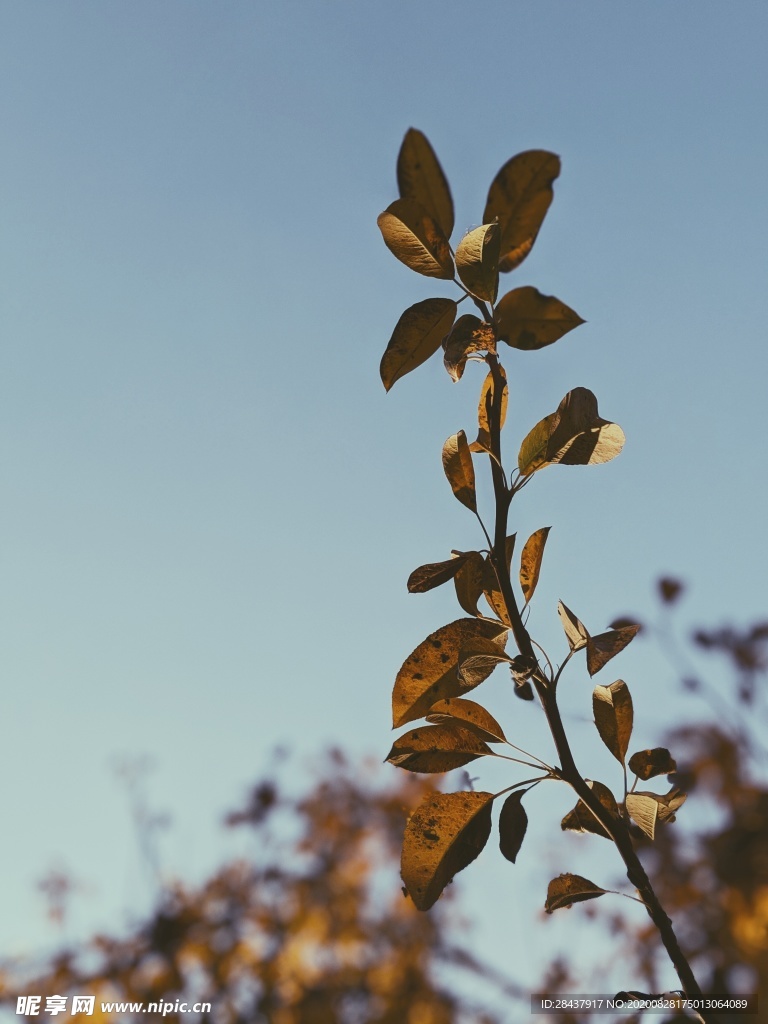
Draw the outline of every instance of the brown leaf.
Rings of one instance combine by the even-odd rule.
[[[550,527],[545,527],[534,532],[526,542],[522,551],[519,578],[526,604],[530,602],[538,582],[544,551]]]
[[[663,577],[658,580],[658,588],[661,599],[664,603],[671,604],[675,602],[682,595],[684,588],[684,584],[679,580],[669,577]]]
[[[411,269],[426,276],[447,280],[454,279],[454,267],[447,238],[437,223],[418,202],[412,199],[397,199],[379,217],[377,222],[386,245],[398,259]]]
[[[422,364],[436,352],[451,329],[456,315],[457,305],[454,300],[446,298],[434,298],[422,301],[408,308],[399,319],[381,361],[380,374],[386,390],[390,390],[395,382]]]
[[[618,629],[613,629],[607,632],[589,638],[587,645],[587,666],[589,674],[593,676],[630,643],[640,630],[640,625],[629,625]]]
[[[499,647],[503,649],[506,639],[506,630],[497,624],[486,620],[463,618],[442,627],[426,638],[408,657],[398,673],[393,690],[393,726],[397,727],[424,716],[436,701],[461,695],[468,688],[458,680],[457,670],[459,654],[480,638],[488,639],[497,638]]]
[[[498,223],[486,223],[466,234],[456,249],[456,266],[460,279],[468,290],[476,297],[491,304],[495,303],[498,291],[501,233]]]
[[[444,366],[455,383],[463,376],[467,357],[471,354],[478,351],[495,351],[495,338],[492,327],[472,314],[465,314],[459,318],[449,335],[443,341],[444,357]]]
[[[630,757],[628,764],[631,771],[642,780],[646,781],[651,778],[675,772],[677,768],[676,762],[672,757],[669,750],[665,748],[653,748],[637,752]]]
[[[471,455],[464,431],[460,431],[447,439],[443,447],[442,454],[443,467],[447,478],[457,499],[473,512],[477,511],[475,487],[475,477]]]
[[[569,907],[574,903],[602,896],[606,891],[584,877],[575,874],[565,873],[552,880],[549,884],[547,898],[545,904],[545,910],[549,914],[558,909]]]
[[[687,794],[682,793],[679,789],[673,788],[670,792],[664,795],[658,796],[659,804],[659,821],[671,823],[675,821],[675,813],[687,798]]]
[[[456,576],[468,556],[464,553],[460,553],[450,559],[436,563],[431,563],[420,566],[411,573],[408,580],[407,587],[409,593],[424,593],[443,584]]]
[[[457,599],[464,611],[473,616],[479,615],[478,606],[478,601],[483,592],[484,567],[485,563],[484,557],[478,552],[467,552],[462,565],[454,578],[454,582]]]
[[[654,840],[655,834],[655,828],[658,817],[659,804],[655,794],[637,793],[629,793],[626,798],[625,803],[627,811],[631,817],[648,837]]]
[[[453,721],[446,724],[436,724],[414,729],[396,739],[385,761],[413,772],[430,774],[446,772],[465,765],[481,756],[491,753],[490,749],[475,731]]]
[[[596,724],[600,737],[616,759],[623,765],[631,735],[633,723],[633,706],[629,690],[624,680],[618,680],[607,687],[597,685],[593,692],[593,710]]]
[[[514,863],[521,847],[527,829],[528,819],[526,812],[522,805],[521,801],[527,790],[519,790],[509,795],[500,812],[499,825],[500,849],[503,856],[508,860]]]
[[[404,836],[401,865],[401,876],[408,892],[417,908],[423,912],[433,906],[447,884],[480,854],[490,835],[493,794],[481,792],[444,793],[429,794],[409,819]]]
[[[483,585],[484,595],[491,609],[498,618],[506,624],[510,625],[509,617],[503,595],[499,587],[498,578],[492,562],[490,556],[486,556],[484,570],[484,578]],[[510,568],[516,539],[516,534],[506,537],[506,548],[507,570]]]
[[[558,613],[565,632],[570,647],[572,651],[577,651],[585,647],[589,638],[589,634],[586,628],[576,616],[566,607],[562,601],[558,601]]]
[[[501,258],[499,268],[502,272],[510,271],[521,263],[532,247],[553,197],[552,183],[560,174],[560,162],[558,156],[545,151],[534,150],[521,153],[509,160],[499,171],[491,184],[483,217],[484,224],[498,219],[501,230]]]
[[[619,426],[599,417],[596,398],[592,392],[585,388],[576,388],[567,394],[561,402],[557,411],[541,420],[528,434],[521,445],[518,461],[519,470],[525,477],[546,466],[555,464],[574,465],[600,464],[609,461],[619,454],[625,442],[624,434]]]
[[[434,704],[426,717],[428,722],[441,723],[458,720],[467,727],[471,729],[487,742],[505,742],[505,737],[501,726],[487,710],[472,700],[461,698],[448,698]]]
[[[590,833],[610,839],[610,835],[584,802],[580,799],[576,805],[561,821],[561,830],[565,830]],[[613,817],[618,818],[619,814],[615,799],[609,788],[602,783],[588,780],[588,784],[601,804]]]
[[[573,310],[552,296],[545,296],[534,287],[526,286],[514,290],[504,295],[494,311],[498,339],[517,349],[524,350],[540,349],[553,343],[570,331],[584,322]]]
[[[470,451],[475,452],[491,452],[491,440],[490,427],[494,396],[494,385],[493,372],[488,372],[481,391],[478,409],[478,439],[470,445]],[[504,380],[502,394],[500,416],[500,430],[504,425],[506,417],[508,398],[508,389],[506,381],[506,374],[503,367],[499,365],[499,370]]]
[[[459,655],[458,676],[464,690],[475,688],[481,682],[485,680],[501,662],[511,663],[513,659],[504,652],[498,641],[479,638],[474,640],[470,646],[462,650]]]
[[[411,127],[405,136],[399,152],[397,163],[397,178],[400,198],[417,200],[442,229],[447,239],[451,235],[454,224],[454,210],[450,189],[444,173],[431,145],[424,134]]]

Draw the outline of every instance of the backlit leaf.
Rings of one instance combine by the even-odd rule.
[[[670,792],[664,795],[657,796],[659,803],[659,821],[664,822],[675,822],[675,813],[687,798],[687,794],[674,787]]]
[[[668,749],[664,748],[654,748],[637,752],[630,757],[628,764],[631,771],[637,776],[644,781],[654,777],[671,773],[676,771],[677,766]]]
[[[478,638],[467,648],[462,650],[459,655],[458,674],[459,679],[464,689],[472,689],[489,676],[500,662],[511,663],[512,659],[499,645],[496,640]]]
[[[494,614],[509,626],[510,622],[503,596],[499,586],[498,577],[490,557],[486,556],[484,571],[483,589],[485,598]],[[506,538],[506,550],[507,572],[510,568],[515,544],[516,535],[511,535]]]
[[[619,454],[625,442],[624,433],[618,425],[599,417],[596,398],[592,392],[585,388],[576,388],[567,394],[561,402],[557,411],[541,420],[529,433],[522,443],[518,459],[519,470],[525,477],[546,466],[555,464],[576,465],[598,464],[609,461]]]
[[[549,914],[558,909],[569,907],[574,903],[595,898],[603,895],[606,891],[584,877],[575,874],[565,873],[552,880],[549,884],[547,898],[545,904],[545,910]]]
[[[572,651],[576,651],[586,646],[589,634],[586,628],[576,616],[566,607],[562,601],[558,601],[558,613],[565,632],[570,647]]]
[[[429,794],[408,820],[404,836],[401,864],[401,877],[417,909],[425,911],[432,907],[445,887],[456,874],[474,861],[486,844],[492,827],[491,816],[493,794],[481,792],[444,793]]]
[[[499,826],[500,848],[502,855],[508,860],[514,863],[521,847],[527,829],[528,819],[526,812],[522,805],[521,801],[527,790],[519,790],[509,795],[502,808],[499,819]]]
[[[377,222],[386,245],[398,259],[411,269],[421,274],[439,279],[452,280],[454,276],[453,262],[446,236],[437,223],[417,201],[410,199],[397,199],[379,217]]]
[[[545,151],[534,150],[521,153],[509,160],[499,171],[491,184],[483,217],[484,224],[498,219],[501,232],[501,256],[499,268],[502,272],[510,271],[520,264],[530,251],[553,197],[552,183],[560,174],[560,159],[555,155]]]
[[[475,478],[472,458],[464,431],[460,431],[447,439],[443,446],[442,455],[443,467],[447,478],[457,499],[473,512],[477,511],[475,487]]]
[[[526,542],[522,551],[519,578],[526,604],[530,602],[538,582],[544,550],[550,527],[545,527],[534,532]]]
[[[476,297],[491,304],[495,303],[498,291],[501,232],[498,223],[486,223],[466,234],[456,249],[456,266],[460,279],[467,289]]]
[[[589,638],[587,645],[587,666],[590,676],[594,676],[598,671],[631,642],[640,630],[640,625],[628,625]]]
[[[409,593],[421,593],[426,592],[454,578],[461,568],[467,556],[463,554],[459,554],[449,559],[441,562],[422,565],[413,571],[409,577],[407,587]]]
[[[593,692],[593,710],[596,724],[600,737],[616,759],[623,765],[631,735],[633,723],[633,706],[629,689],[623,680],[618,680],[607,687],[597,685]]]
[[[454,578],[454,582],[457,599],[464,611],[473,616],[478,616],[478,601],[483,593],[484,565],[485,565],[484,557],[478,552],[466,552],[462,565]]]
[[[459,318],[450,333],[444,340],[443,344],[444,354],[444,366],[454,381],[458,381],[463,374],[467,358],[471,354],[478,351],[495,351],[495,337],[492,327],[472,314],[465,314]]]
[[[454,722],[444,724],[435,724],[411,730],[395,741],[386,759],[392,764],[414,772],[431,774],[446,772],[463,766],[481,756],[492,752],[476,731]]]
[[[451,235],[454,224],[454,208],[449,186],[444,173],[431,145],[424,134],[416,129],[410,128],[405,136],[399,152],[397,163],[397,181],[401,198],[412,199],[420,203],[441,228],[447,238]]]
[[[460,652],[467,649],[478,639],[496,639],[502,650],[506,641],[507,631],[497,624],[486,620],[463,618],[442,627],[431,634],[409,655],[397,675],[393,691],[393,726],[397,727],[424,716],[436,701],[451,697],[459,696],[468,688],[458,679],[457,670]]]
[[[471,700],[463,698],[448,698],[434,703],[427,716],[427,721],[439,724],[450,721],[458,721],[474,731],[483,739],[489,742],[504,742],[505,738],[502,728],[496,720],[487,710],[477,703]]]
[[[636,793],[629,793],[626,798],[625,803],[627,811],[631,817],[648,837],[654,840],[655,834],[655,829],[658,816],[659,804],[654,794]]]
[[[579,800],[576,805],[561,821],[561,829],[570,831],[585,832],[612,839],[608,832],[583,801]],[[588,780],[587,783],[603,807],[616,819],[619,815],[618,808],[614,797],[609,788],[602,783]]]
[[[494,374],[489,371],[482,386],[478,408],[478,439],[470,445],[470,450],[474,452],[491,452],[491,439],[490,428],[494,398]],[[506,417],[508,398],[508,390],[504,368],[499,364],[498,369],[503,379],[503,386],[500,413],[500,430],[504,425]]]
[[[381,362],[380,374],[386,390],[390,389],[396,381],[422,364],[436,352],[451,329],[456,315],[457,305],[454,300],[446,298],[433,298],[419,302],[405,310],[395,328]]]
[[[519,350],[533,350],[542,348],[553,343],[570,331],[584,322],[582,318],[566,305],[552,296],[545,296],[534,287],[526,286],[509,292],[502,297],[494,312],[498,339]]]

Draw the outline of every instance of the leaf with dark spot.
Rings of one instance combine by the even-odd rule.
[[[527,540],[522,551],[519,578],[526,604],[528,604],[532,598],[538,582],[544,550],[551,527],[545,527],[534,532]]]
[[[424,593],[443,584],[456,576],[463,564],[467,556],[463,554],[458,554],[450,559],[441,562],[425,564],[414,570],[408,579],[407,588],[409,593]]]
[[[471,700],[463,698],[448,698],[435,703],[426,717],[429,722],[437,723],[458,722],[476,733],[479,737],[487,742],[505,742],[505,737],[501,726],[491,714],[482,706]]]
[[[481,756],[491,753],[490,749],[474,730],[465,727],[455,721],[444,724],[436,724],[411,730],[396,740],[387,756],[386,761],[413,772],[432,774],[446,772],[463,766]]]
[[[570,308],[552,296],[545,296],[534,287],[526,286],[509,292],[502,297],[495,310],[495,319],[498,339],[517,349],[526,350],[540,349],[553,343],[570,331],[584,323],[583,319]]]

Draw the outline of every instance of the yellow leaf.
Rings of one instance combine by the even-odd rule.
[[[405,136],[399,152],[397,163],[397,178],[400,197],[414,200],[420,203],[442,230],[448,239],[451,235],[454,224],[454,208],[449,186],[442,168],[431,145],[424,134],[416,129],[410,128]]]
[[[498,223],[487,223],[467,233],[456,248],[456,266],[460,279],[468,290],[478,298],[491,304],[495,303],[498,291],[500,245],[501,235]]]
[[[526,542],[522,551],[519,578],[526,604],[530,602],[538,582],[544,551],[550,527],[545,527],[534,532]]]
[[[517,349],[526,350],[539,349],[551,344],[570,331],[584,322],[573,310],[552,296],[545,296],[533,287],[525,286],[509,292],[502,297],[494,312],[498,339]]]
[[[422,565],[412,572],[408,579],[407,588],[409,593],[423,593],[441,585],[457,575],[467,556],[461,554],[441,562]]]
[[[424,716],[436,701],[461,695],[468,687],[458,679],[457,672],[460,652],[469,648],[479,638],[496,639],[501,650],[505,645],[507,633],[503,626],[487,620],[463,618],[442,627],[426,638],[408,657],[397,674],[392,696],[393,726],[397,727]]]
[[[422,301],[408,308],[399,319],[381,361],[380,374],[386,390],[390,389],[396,381],[422,364],[438,350],[453,325],[457,309],[455,301],[445,298],[435,298]]]
[[[446,794],[438,793],[427,796],[408,821],[404,835],[401,864],[401,877],[417,909],[425,911],[432,907],[445,887],[457,873],[474,861],[487,842],[491,829],[491,810],[494,794],[482,792],[460,792]]]
[[[448,698],[434,704],[426,717],[428,722],[439,723],[458,720],[467,727],[475,731],[480,737],[488,742],[504,742],[505,738],[502,728],[493,716],[484,708],[474,701],[463,698]]]
[[[475,687],[489,676],[501,662],[511,663],[513,659],[506,653],[496,640],[476,638],[468,648],[460,650],[458,666],[458,677],[463,689],[468,690]]]
[[[471,354],[478,351],[488,351],[495,352],[495,338],[492,327],[472,314],[465,314],[457,320],[452,330],[443,342],[444,356],[444,365],[455,383],[462,377],[467,358]]]
[[[491,452],[491,440],[490,427],[494,398],[494,380],[493,373],[489,371],[482,386],[478,407],[478,439],[470,445],[470,451],[475,452]],[[508,397],[508,390],[504,368],[499,364],[498,368],[503,379],[503,384],[500,415],[500,430],[504,425],[507,411]]]
[[[553,197],[552,183],[560,174],[560,160],[556,155],[545,151],[534,150],[521,153],[511,159],[500,169],[490,187],[483,218],[485,224],[498,219],[501,230],[501,257],[499,268],[502,272],[511,271],[522,262],[532,247]]]
[[[410,731],[396,740],[385,761],[413,772],[432,774],[450,771],[467,764],[481,756],[492,752],[476,731],[455,722],[425,726]]]
[[[636,823],[649,838],[654,839],[656,823],[658,818],[659,805],[653,794],[635,793],[629,793],[626,798],[625,803],[627,811]]]
[[[565,632],[570,647],[572,651],[577,651],[586,646],[589,636],[587,629],[575,615],[566,607],[562,601],[558,601],[558,613]]]
[[[441,228],[419,203],[411,199],[399,199],[392,203],[379,217],[377,222],[387,247],[402,262],[411,269],[423,275],[448,280],[454,279],[454,268],[447,239]]]
[[[630,692],[624,680],[618,680],[607,687],[597,685],[593,692],[593,709],[595,721],[600,737],[616,759],[623,765],[631,735],[633,724],[633,706]]]
[[[473,616],[478,616],[478,601],[483,593],[484,567],[484,557],[478,552],[473,551],[466,554],[461,566],[454,578],[454,583],[458,602],[464,611]]]
[[[475,478],[471,455],[464,431],[460,431],[447,439],[443,447],[442,454],[443,467],[447,478],[457,499],[473,512],[477,511],[475,487]]]
[[[609,461],[619,454],[625,442],[624,433],[618,425],[598,416],[597,399],[590,390],[579,387],[569,392],[561,402],[556,412],[544,418],[532,429],[522,443],[517,462],[522,475],[527,476],[546,466],[555,464],[578,465],[598,464]]]

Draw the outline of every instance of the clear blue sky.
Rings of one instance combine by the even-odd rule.
[[[445,289],[407,272],[382,245],[375,217],[395,196],[394,164],[401,137],[411,124],[429,135],[453,185],[459,233],[479,223],[489,181],[502,162],[524,148],[550,148],[564,159],[556,197],[533,253],[509,284],[533,284],[573,306],[589,323],[544,352],[511,354],[510,447],[574,385],[589,386],[628,435],[625,453],[608,467],[546,470],[520,498],[519,532],[553,526],[532,625],[559,653],[558,596],[596,631],[621,611],[646,612],[655,576],[667,570],[691,582],[691,620],[744,619],[766,613],[766,461],[768,142],[765,129],[767,8],[762,0],[649,2],[320,2],[6,0],[0,11],[0,239],[0,408],[3,714],[0,780],[4,820],[0,950],[33,951],[48,934],[34,882],[53,866],[66,867],[87,884],[78,927],[113,924],[148,897],[122,793],[110,766],[117,755],[152,756],[151,799],[175,818],[162,847],[165,871],[196,878],[224,852],[215,825],[284,742],[302,759],[332,742],[381,758],[389,747],[389,690],[399,664],[424,635],[456,615],[449,592],[409,598],[404,581],[415,566],[479,544],[473,518],[451,498],[438,457],[446,435],[473,426],[479,373],[453,386],[437,360],[383,393],[378,362],[402,308]],[[538,924],[540,867],[532,856],[515,874],[491,860],[467,876],[479,908],[492,913],[504,884],[532,960],[552,949],[556,929]],[[658,711],[668,680],[640,644],[621,658],[650,747],[663,727]],[[589,718],[589,683],[576,672],[572,713]],[[558,844],[561,808],[544,804],[541,831]],[[502,684],[487,689],[502,718],[509,704]],[[529,708],[514,705],[522,730],[535,730]]]

